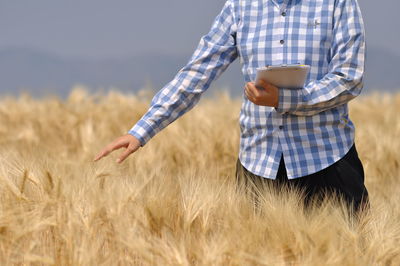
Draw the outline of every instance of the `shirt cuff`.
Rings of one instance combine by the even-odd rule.
[[[304,104],[304,98],[305,96],[303,92],[304,88],[296,88],[292,89],[284,88],[279,88],[279,101],[278,105],[275,109],[278,113],[282,114],[296,111],[298,108]]]
[[[128,132],[128,134],[130,134],[139,140],[141,147],[143,147],[155,134],[155,132],[153,128],[147,123],[143,120],[141,118]]]

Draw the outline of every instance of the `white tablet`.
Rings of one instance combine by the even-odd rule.
[[[277,87],[288,88],[301,88],[303,87],[309,71],[310,67],[309,65],[293,64],[284,64],[282,65],[268,66],[257,69],[256,81],[255,82],[256,86],[259,86],[261,79],[266,81],[272,84]]]

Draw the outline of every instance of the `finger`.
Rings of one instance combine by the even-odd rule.
[[[103,151],[99,151],[101,152],[96,156],[94,160],[95,162],[106,156],[108,155],[106,154],[110,153],[105,151],[105,150],[101,150]]]
[[[125,142],[118,139],[113,142],[109,144],[101,151],[100,152],[96,157],[94,161],[96,161],[106,156],[110,153],[115,150],[126,146],[126,144]]]
[[[102,158],[102,154],[100,153],[98,153],[95,157],[93,161],[95,162]]]
[[[245,86],[244,93],[249,100],[249,98],[251,96],[249,96],[246,88]]]
[[[120,156],[116,161],[117,163],[121,163],[122,162],[131,154],[135,152],[138,148],[139,147],[134,147],[131,143],[127,148]]]
[[[252,85],[250,82],[246,84],[246,88],[248,95],[249,95],[253,98],[257,98],[257,94],[255,94],[254,89],[253,91],[251,87]]]
[[[255,97],[253,98],[258,98],[260,95],[260,90],[256,88],[255,84],[253,83],[248,83],[248,86],[247,86],[249,90],[249,93],[253,95]]]
[[[245,90],[245,93],[247,97],[251,102],[255,103],[256,101],[254,97],[247,92],[247,90]]]
[[[104,157],[105,155],[106,148],[103,148],[96,156],[94,160],[95,161],[97,161]]]
[[[246,83],[244,92],[245,94],[249,100],[252,98],[254,98],[254,96],[250,93],[248,87],[247,89],[247,85]]]

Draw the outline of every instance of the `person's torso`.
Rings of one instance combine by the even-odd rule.
[[[268,65],[288,64],[297,63],[310,65],[311,68],[306,80],[306,84],[311,81],[320,79],[328,72],[328,68],[331,57],[331,49],[333,26],[333,16],[335,0],[236,0],[234,6],[234,13],[237,27],[236,42],[245,82],[255,81],[256,68]],[[273,107],[260,106],[253,103],[243,94],[243,102],[240,114],[240,128],[241,132],[239,157],[243,165],[252,172],[258,175],[271,178],[275,178],[282,152],[283,152],[289,178],[304,176],[325,168],[343,156],[353,144],[354,138],[354,126],[348,116],[348,109],[347,104],[325,111],[313,116],[280,115]]]

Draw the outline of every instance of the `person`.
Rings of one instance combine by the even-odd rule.
[[[242,106],[239,117],[240,135],[240,147],[236,167],[236,178],[238,182],[250,183],[290,183],[307,191],[305,201],[328,190],[343,196],[351,209],[357,212],[369,206],[368,192],[364,184],[364,171],[355,146],[355,127],[349,116],[347,103],[362,92],[366,49],[364,24],[358,0],[267,0],[261,1],[239,0],[227,0],[221,11],[216,17],[209,32],[201,38],[197,48],[186,65],[176,75],[173,80],[164,86],[152,99],[150,108],[136,124],[124,135],[116,139],[101,150],[94,160],[98,160],[116,149],[126,148],[116,161],[120,163],[143,146],[157,133],[191,109],[197,104],[203,92],[208,89],[213,80],[217,79],[234,60],[240,58],[245,83]],[[269,65],[290,64],[297,63],[311,66],[304,87],[296,89],[277,87],[266,82],[256,87],[254,82],[257,68]]]

